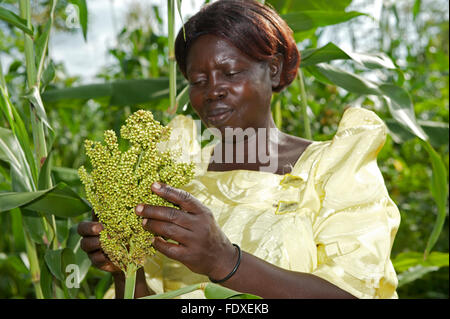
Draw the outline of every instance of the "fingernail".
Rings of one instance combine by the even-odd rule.
[[[102,229],[102,226],[99,224],[98,224],[93,227],[93,228],[96,233],[100,233]]]
[[[149,219],[143,219],[142,224],[142,226],[145,226],[147,224],[148,220]]]
[[[141,204],[137,205],[135,210],[137,214],[141,214],[144,208],[145,207]]]
[[[161,189],[161,184],[157,182],[154,182],[152,185],[153,188],[157,190]]]

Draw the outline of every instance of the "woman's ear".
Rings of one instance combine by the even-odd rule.
[[[276,53],[269,62],[270,75],[272,83],[272,88],[279,86],[281,78],[281,76],[283,68],[283,55],[280,53]]]

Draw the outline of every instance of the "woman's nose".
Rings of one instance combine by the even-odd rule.
[[[208,89],[206,97],[208,101],[211,101],[224,98],[227,94],[225,84],[219,79],[215,77],[211,77],[211,79],[209,82]]]

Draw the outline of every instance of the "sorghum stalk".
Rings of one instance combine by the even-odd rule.
[[[301,100],[301,104],[302,114],[304,122],[304,128],[305,138],[310,140],[313,138],[312,137],[309,118],[307,112],[307,97],[305,88],[304,81],[303,73],[299,67],[298,73],[298,77],[300,89]]]
[[[174,114],[176,113],[177,107],[176,95],[177,91],[176,74],[175,48],[175,0],[167,0],[168,6],[168,44],[169,66],[169,113]]]

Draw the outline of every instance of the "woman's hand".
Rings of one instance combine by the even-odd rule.
[[[93,265],[101,270],[115,274],[119,274],[123,272],[117,267],[113,264],[101,248],[99,235],[104,226],[98,221],[93,211],[92,216],[93,221],[89,222],[82,222],[77,226],[78,233],[82,238],[80,243],[80,247],[86,252],[91,261]]]
[[[211,211],[188,192],[160,183],[155,183],[151,185],[153,192],[172,203],[178,205],[181,209],[140,204],[136,208],[136,215],[144,217],[143,224],[145,229],[156,235],[153,245],[156,249],[168,257],[176,260],[184,264],[193,272],[205,275],[217,280],[225,277],[233,268],[237,259],[237,253],[235,248],[216,223]],[[178,244],[169,242],[160,237],[175,240]],[[162,187],[157,188],[158,184]]]

